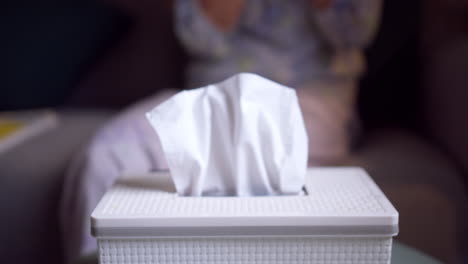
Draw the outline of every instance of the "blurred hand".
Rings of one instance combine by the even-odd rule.
[[[327,8],[330,7],[331,4],[333,0],[311,0],[312,6],[317,9],[322,10]]]
[[[203,11],[208,18],[220,29],[224,31],[228,31],[233,29],[237,22],[243,9],[245,0],[230,0],[226,1],[216,0],[198,0]]]
[[[354,85],[337,86],[331,83],[323,82],[315,82],[309,86],[296,89],[297,94],[309,140],[309,156],[308,165],[313,166],[320,165],[325,166],[336,165],[348,156],[349,152],[349,142],[350,138],[348,126],[353,114],[354,100]]]

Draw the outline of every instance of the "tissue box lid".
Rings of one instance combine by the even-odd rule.
[[[91,216],[93,234],[100,237],[145,236],[248,236],[278,235],[311,236],[382,235],[393,236],[398,233],[398,213],[382,192],[364,170],[359,168],[315,168],[307,171],[305,186],[306,194],[294,196],[221,197],[179,197],[166,181],[171,177],[166,173],[158,173],[141,178],[125,178],[114,185],[103,197]]]

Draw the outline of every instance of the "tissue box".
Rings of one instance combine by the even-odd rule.
[[[398,213],[382,192],[364,170],[357,168],[322,168],[308,170],[303,194],[294,196],[222,197],[180,197],[163,184],[151,182],[168,176],[162,174],[139,180],[122,180],[106,193],[92,214],[92,231],[98,242],[100,264],[152,263],[190,264],[219,263],[286,263],[290,264],[301,263],[390,263],[391,257],[392,237],[398,233]]]

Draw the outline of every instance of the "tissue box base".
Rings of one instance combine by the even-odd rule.
[[[363,237],[335,238],[309,238],[287,237],[239,238],[190,238],[168,239],[99,239],[99,256],[101,264],[126,264],[130,263],[137,264],[160,263],[175,264],[200,263],[207,263],[282,264],[296,264],[315,263],[319,264],[342,263],[361,263],[384,264],[390,263],[392,239],[388,237],[367,238]]]
[[[329,168],[327,169],[310,169],[306,175],[305,194],[293,196],[233,197],[181,197],[166,188],[158,189],[161,184],[152,185],[144,182],[134,182],[118,183],[108,191],[92,214],[92,230],[98,241],[100,264],[147,264],[151,263],[170,264],[213,264],[217,263],[294,264],[305,263],[338,264],[342,263],[387,264],[391,262],[392,237],[398,233],[398,213],[385,196],[364,170],[357,168]],[[159,175],[153,175],[155,179],[160,179]]]

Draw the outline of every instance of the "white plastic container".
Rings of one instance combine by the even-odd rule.
[[[305,194],[296,196],[227,197],[180,197],[160,181],[168,175],[151,175],[156,184],[147,178],[143,180],[124,180],[113,187],[103,198],[92,214],[92,232],[98,238],[100,264],[153,263],[189,264],[240,263],[290,264],[301,263],[390,263],[392,239],[398,232],[398,213],[385,196],[363,169],[355,168],[323,168],[309,170],[306,179]]]

